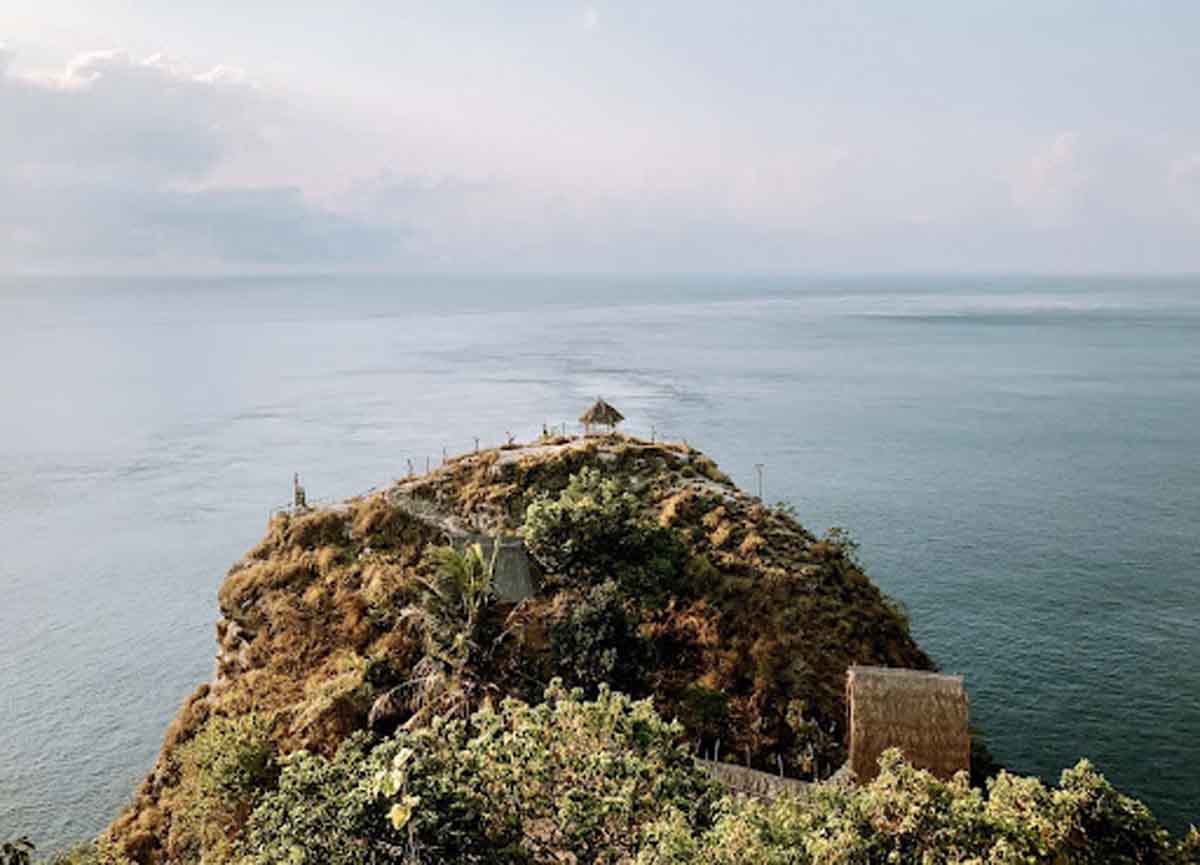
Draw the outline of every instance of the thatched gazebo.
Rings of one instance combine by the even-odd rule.
[[[950,779],[957,771],[970,769],[970,741],[968,727],[968,700],[962,677],[915,670],[862,666],[855,666],[848,669],[846,697],[849,715],[849,766],[859,782],[865,783],[877,777],[879,756],[888,748],[897,747],[909,763],[942,779]]]
[[[596,403],[583,414],[578,420],[584,425],[585,435],[590,435],[592,426],[597,425],[607,427],[610,432],[614,431],[617,424],[624,420],[624,416],[616,409],[601,398],[598,398]]]

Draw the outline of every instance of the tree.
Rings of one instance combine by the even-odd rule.
[[[423,655],[413,669],[411,702],[415,713],[409,724],[417,724],[435,713],[468,715],[473,704],[477,684],[469,675],[485,648],[484,610],[494,599],[494,575],[499,543],[493,544],[492,555],[485,557],[481,544],[475,543],[460,552],[451,547],[431,547],[426,553],[426,562],[433,574],[419,580],[420,599],[401,613],[400,621],[412,623],[421,635]]]
[[[679,588],[683,556],[682,546],[671,532],[650,521],[643,513],[638,499],[615,478],[606,478],[596,468],[586,467],[570,478],[566,487],[557,498],[543,496],[527,507],[524,532],[527,548],[547,572],[550,585],[589,587],[612,577],[625,593],[656,604]]]

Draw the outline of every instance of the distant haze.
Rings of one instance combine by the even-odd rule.
[[[1193,2],[755,2],[306,3],[187,4],[117,0],[0,0],[0,272],[517,271],[1200,271],[1200,5]]]

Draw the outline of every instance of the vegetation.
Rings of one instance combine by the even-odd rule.
[[[7,841],[0,844],[0,865],[30,865],[35,848],[31,841],[26,836],[11,841]]]
[[[439,716],[429,726],[399,732],[378,744],[361,734],[348,738],[332,759],[300,751],[285,760],[277,783],[263,793],[233,848],[213,841],[189,861],[274,865],[281,862],[344,865],[390,862],[558,863],[569,850],[580,864],[627,862],[646,843],[642,831],[670,813],[685,815],[692,825],[707,825],[717,790],[704,774],[698,773],[680,739],[681,727],[662,721],[648,701],[636,702],[603,689],[593,702],[553,684],[539,706],[507,699],[496,709],[486,707],[468,718]]]
[[[449,862],[525,865],[637,863],[641,865],[859,865],[949,862],[1036,865],[1194,865],[1200,861],[1200,833],[1174,841],[1142,804],[1117,792],[1085,760],[1064,773],[1057,788],[1002,772],[983,790],[971,787],[964,772],[948,783],[905,764],[896,750],[884,753],[878,778],[863,787],[818,786],[801,797],[764,802],[722,794],[714,781],[697,769],[683,741],[683,726],[660,718],[649,700],[636,701],[603,688],[593,701],[553,683],[537,706],[510,699],[463,717],[436,717],[430,724],[379,740],[361,732],[346,739],[332,758],[301,750],[283,759],[276,772],[273,756],[260,754],[262,738],[252,725],[216,724],[195,751],[211,781],[210,803],[256,802],[252,811],[224,808],[224,833],[206,833],[174,861],[239,865],[420,865]],[[62,865],[119,862],[102,853],[97,858],[62,860]],[[201,757],[219,744],[231,752],[226,756]],[[28,858],[0,860],[6,865],[26,865]]]
[[[278,773],[269,723],[256,713],[232,718],[212,717],[197,735],[180,750],[178,757],[181,807],[176,810],[167,835],[167,848],[181,861],[196,861],[228,858],[233,841],[264,790],[273,785]]]
[[[481,654],[486,648],[486,620],[483,615],[486,607],[494,598],[493,578],[499,543],[493,545],[492,556],[485,557],[481,544],[473,544],[462,553],[451,547],[431,547],[425,556],[434,571],[431,578],[417,578],[419,600],[405,610],[399,621],[413,623],[420,633],[423,655],[412,670],[413,704],[416,722],[439,713],[444,715],[467,714],[474,703],[479,683],[471,674],[480,668]]]
[[[92,847],[70,855],[61,865],[492,862],[675,862],[690,850],[713,861],[874,862],[884,819],[871,824],[864,792],[822,793],[810,801],[768,807],[717,798],[710,781],[692,765],[692,755],[715,752],[796,778],[822,777],[842,763],[845,669],[855,662],[931,669],[900,613],[865,576],[844,533],[815,538],[790,515],[742,494],[707,458],[684,446],[607,436],[601,439],[554,439],[459,457],[433,472],[339,507],[277,516],[262,542],[233,567],[220,590],[218,676],[191,695],[168,730],[158,762],[127,809]],[[541,591],[518,605],[501,601],[492,590],[495,560],[481,548],[451,549],[445,526],[454,522],[496,535],[522,534],[540,573]],[[938,819],[946,796],[966,815],[977,793],[927,793],[913,780],[896,821]],[[863,835],[860,858],[831,858],[791,831],[798,825],[814,838]],[[1051,791],[1009,822],[1052,821]],[[1126,812],[1118,809],[1095,818],[1106,827]]]
[[[529,506],[524,525],[524,537],[530,553],[541,563],[550,579],[548,587],[586,587],[613,578],[625,592],[643,600],[660,603],[673,592],[679,591],[683,547],[670,531],[648,520],[640,502],[617,478],[604,476],[597,468],[587,467],[571,477],[566,487],[556,498],[544,494]]]
[[[584,688],[589,693],[595,693],[602,684],[635,694],[646,691],[646,679],[653,666],[652,645],[639,634],[639,619],[624,599],[615,581],[608,580],[595,586],[568,594],[568,613],[554,621],[550,633],[555,672],[572,685]]]
[[[672,814],[648,832],[655,840],[640,852],[639,865],[682,865],[699,862],[715,865],[867,865],[885,863],[921,865],[938,862],[1067,865],[1152,865],[1183,865],[1200,861],[1200,837],[1194,829],[1185,840],[1173,841],[1142,804],[1117,792],[1085,761],[1064,772],[1058,788],[1047,788],[1039,780],[1001,773],[984,792],[970,786],[964,773],[948,784],[903,763],[894,749],[881,758],[881,773],[871,784],[860,787],[820,787],[806,797],[767,804],[727,800],[718,819],[710,826],[698,826],[685,815]]]

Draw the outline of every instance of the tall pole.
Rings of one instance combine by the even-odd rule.
[[[761,463],[756,463],[754,466],[757,476],[757,494],[760,501],[763,501],[763,475],[765,467],[765,464]]]

